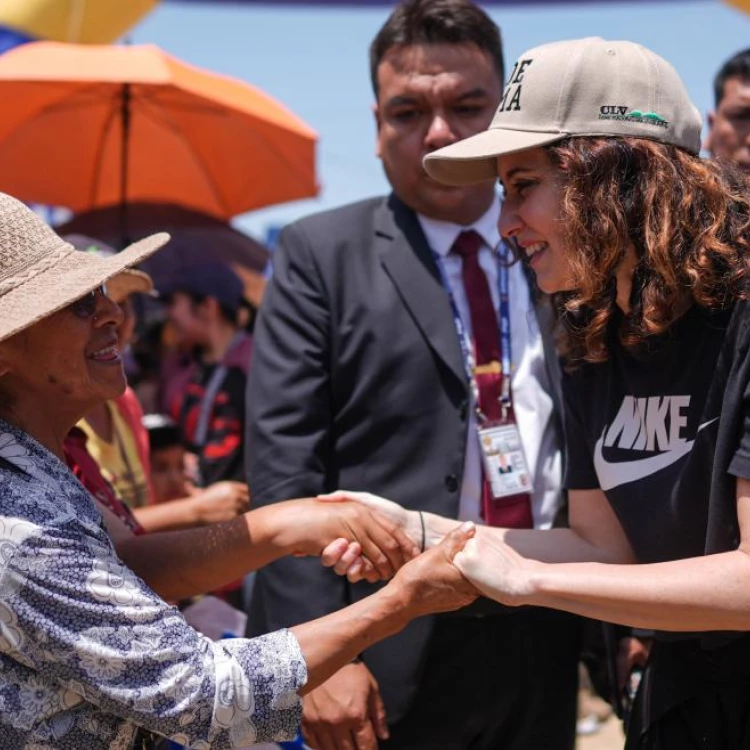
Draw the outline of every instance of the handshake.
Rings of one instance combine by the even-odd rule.
[[[470,522],[463,523],[431,514],[407,510],[396,503],[367,493],[340,491],[309,500],[295,500],[275,506],[278,512],[287,505],[287,534],[296,538],[283,542],[289,554],[320,556],[323,564],[353,582],[393,579],[388,588],[401,597],[403,609],[409,618],[454,610],[468,605],[481,594],[497,596],[485,578],[481,557],[486,551],[495,558],[499,542],[484,534],[479,539],[477,526]]]

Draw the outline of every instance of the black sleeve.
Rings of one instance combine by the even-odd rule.
[[[747,313],[747,307],[743,304],[737,311],[745,313],[744,317],[736,316],[739,320],[733,320],[737,330],[730,328],[727,334],[727,340],[738,356],[743,360],[732,374],[733,376],[727,386],[722,412],[723,419],[725,412],[739,414],[741,418],[737,433],[738,444],[731,447],[734,451],[730,462],[728,472],[737,478],[750,479],[750,368],[747,361],[748,355],[747,339],[750,317]],[[728,447],[723,441],[717,440],[717,454]]]
[[[737,478],[750,479],[750,411],[748,408],[748,401],[750,398],[750,392],[746,392],[743,407],[743,429],[740,439],[740,443],[732,458],[729,467],[729,473]]]
[[[248,384],[247,413],[247,464],[252,503],[256,507],[295,497],[308,496],[335,489],[335,472],[332,467],[331,430],[332,420],[330,356],[331,327],[330,304],[308,238],[296,224],[283,230],[273,257],[274,273],[267,286],[256,324],[253,357]],[[259,572],[254,590],[249,622],[250,632],[259,633],[313,619],[334,611],[347,603],[347,582],[319,564],[318,559],[283,559]]]
[[[570,373],[565,373],[562,380],[563,402],[563,416],[566,452],[563,487],[568,490],[583,490],[599,488],[599,481],[593,464],[593,460],[585,432],[583,417],[583,411],[586,407],[581,370]]]

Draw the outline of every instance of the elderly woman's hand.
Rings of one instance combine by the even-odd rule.
[[[404,532],[413,543],[417,551],[421,550],[424,542],[419,514],[415,511],[409,511],[391,500],[366,492],[339,490],[332,493],[317,496],[317,499],[324,502],[333,502],[352,501],[366,506],[389,520]],[[343,539],[326,547],[321,556],[321,563],[327,567],[332,567],[338,575],[345,576],[353,583],[365,580],[372,582],[376,580],[373,574],[372,566],[362,557],[360,549],[355,545],[345,544]]]
[[[419,553],[419,548],[394,521],[362,504],[341,499],[324,501],[315,499],[301,499],[279,504],[274,507],[278,515],[275,521],[283,527],[281,544],[292,554],[322,556],[327,560],[345,560],[347,569],[355,571],[358,577],[372,582],[392,577],[397,570]]]
[[[406,564],[396,575],[388,586],[406,597],[406,610],[410,619],[414,617],[459,609],[473,602],[479,593],[472,583],[468,581],[454,563],[456,557],[476,533],[476,526],[470,522],[466,522],[446,536],[440,544]]]
[[[338,490],[334,492],[318,496],[319,500],[330,502],[347,501],[353,501],[364,505],[388,518],[402,529],[411,539],[415,545],[421,546],[421,524],[417,511],[409,511],[397,503],[385,498],[366,492]]]

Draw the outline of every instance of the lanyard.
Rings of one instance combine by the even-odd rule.
[[[506,261],[507,253],[498,250],[496,254],[498,274],[499,322],[501,353],[501,392],[500,401],[505,416],[511,404],[511,341],[509,287],[509,269]],[[433,249],[433,256],[440,275],[441,282],[448,296],[463,357],[467,380],[470,386],[478,420],[483,423],[488,420],[479,407],[479,387],[475,376],[476,362],[473,345],[460,315],[456,301],[442,263],[442,259]],[[501,242],[499,247],[503,247]]]
[[[239,343],[243,335],[243,331],[238,331],[231,341],[221,362],[217,365],[209,379],[200,402],[197,422],[192,441],[193,446],[202,450],[207,441],[213,407],[220,388],[229,370],[225,362],[227,354]]]
[[[504,412],[511,406],[511,374],[512,370],[511,347],[510,309],[509,294],[509,268],[507,264],[507,249],[501,243],[497,252],[498,280],[501,352],[502,382],[501,401]]]

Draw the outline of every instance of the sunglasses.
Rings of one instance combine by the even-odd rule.
[[[87,294],[68,305],[67,308],[71,313],[80,319],[86,320],[90,319],[94,316],[99,298],[108,296],[106,284],[102,284]]]

